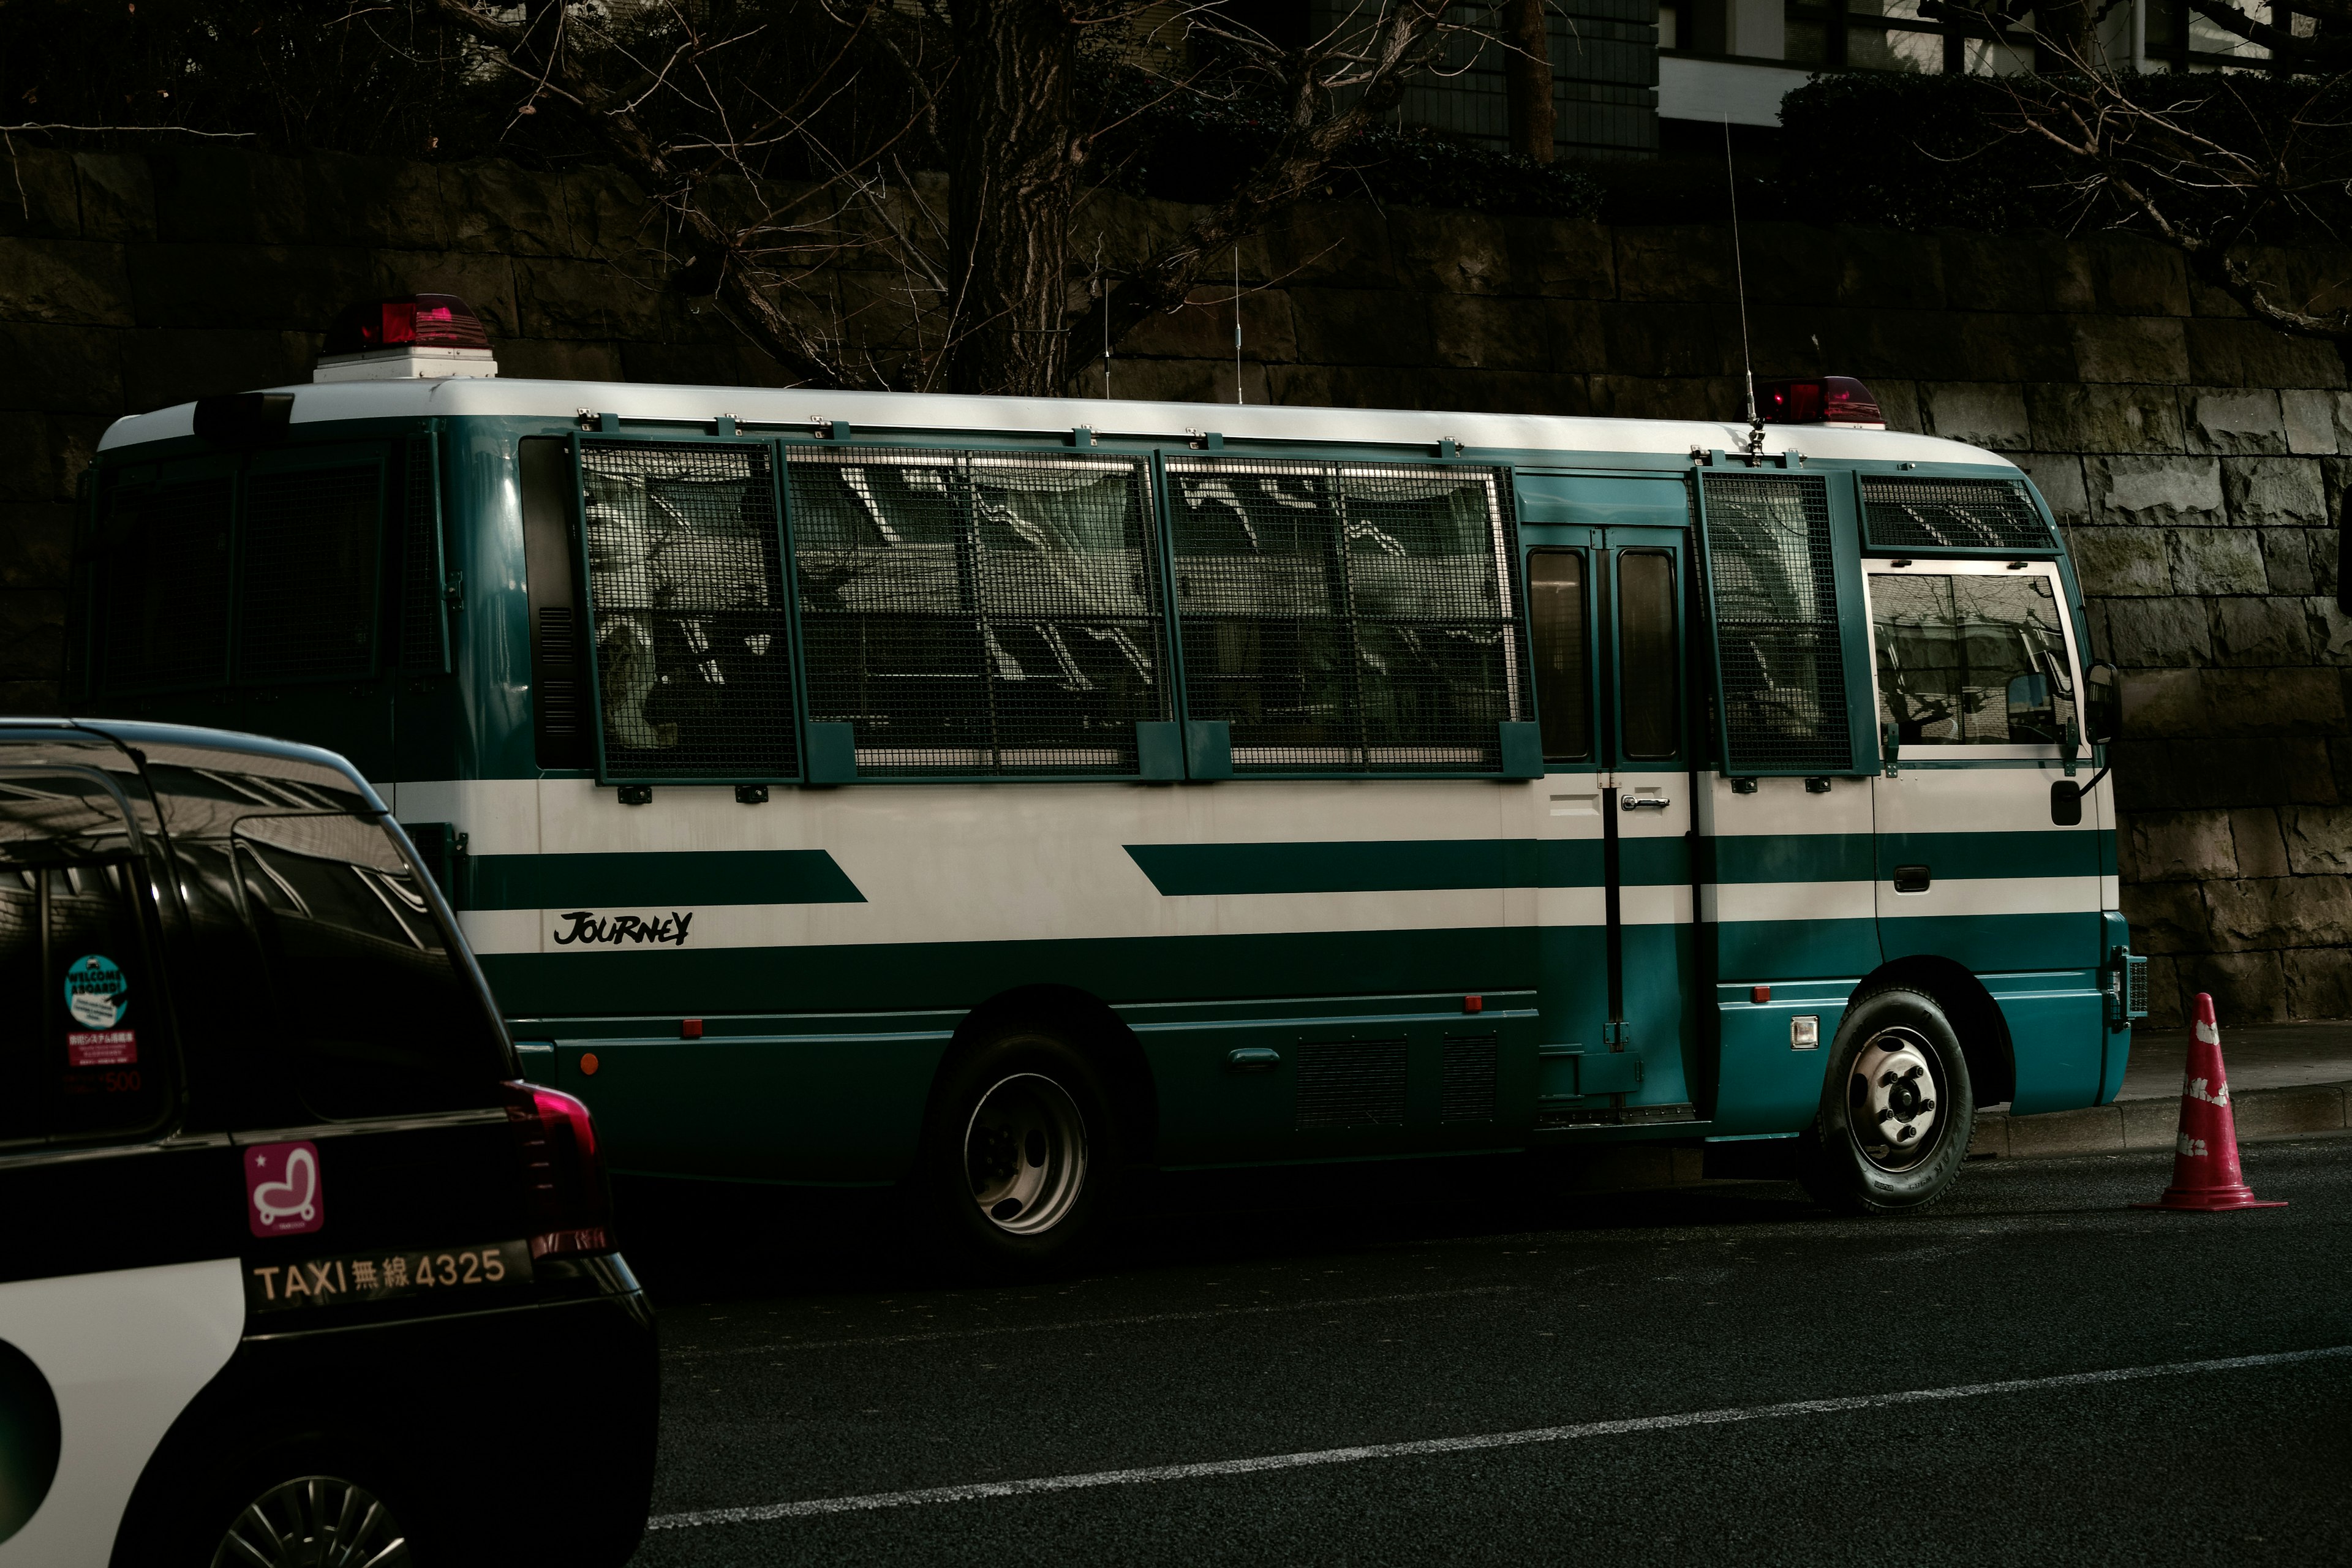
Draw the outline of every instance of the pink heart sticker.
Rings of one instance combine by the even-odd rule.
[[[323,1226],[323,1194],[317,1148],[310,1142],[249,1146],[241,1151],[248,1194],[248,1224],[253,1236],[263,1237],[316,1232]]]

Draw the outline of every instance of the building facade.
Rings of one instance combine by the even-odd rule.
[[[1673,142],[1675,125],[1777,127],[1780,100],[1817,71],[1859,69],[1919,74],[1999,74],[2032,68],[2036,47],[2023,30],[1947,18],[1935,0],[1550,0],[1548,9],[1558,157],[1641,159]],[[2101,16],[2096,47],[2110,67],[2141,71],[2263,68],[2271,51],[2241,39],[2182,0],[2122,0]],[[1502,46],[1460,36],[1444,51],[1439,67],[1409,89],[1399,120],[1502,150],[1508,146]],[[2308,37],[2315,19],[2268,0],[2231,0],[2248,15]],[[1308,0],[1318,34],[1362,11],[1360,0]],[[1465,21],[1487,22],[1490,6],[1461,6]]]

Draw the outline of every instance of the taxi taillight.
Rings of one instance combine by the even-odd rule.
[[[530,1240],[533,1258],[600,1253],[614,1249],[609,1188],[591,1111],[585,1104],[569,1094],[520,1081],[508,1083],[508,1116],[517,1140],[532,1234]]]

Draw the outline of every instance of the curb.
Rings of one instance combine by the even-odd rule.
[[[2172,1149],[2177,1142],[2179,1101],[2173,1099],[2120,1100],[2104,1107],[2020,1116],[1995,1111],[1979,1113],[1968,1157],[2028,1158]],[[2343,1131],[2352,1126],[2352,1081],[2252,1089],[2231,1095],[2238,1141],[2246,1142]]]

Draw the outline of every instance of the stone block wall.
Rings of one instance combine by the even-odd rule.
[[[2352,393],[2335,351],[2271,331],[2189,279],[2177,255],[2137,238],[2007,237],[1752,225],[1744,233],[1754,363],[1759,375],[1832,372],[1864,377],[1895,424],[2006,451],[2033,476],[2063,521],[2091,596],[2095,640],[2124,670],[2127,738],[2117,752],[2125,902],[2139,949],[2154,953],[2157,1018],[2177,1022],[2187,992],[2214,991],[2227,1020],[2352,1016],[2352,625],[2336,605],[2341,500],[2352,478]],[[109,418],[211,393],[303,380],[337,310],[376,295],[434,289],[462,294],[485,316],[507,375],[772,385],[785,379],[709,309],[669,282],[676,263],[658,214],[609,171],[541,174],[502,163],[413,164],[323,155],[296,161],[206,150],[134,156],[20,152],[0,205],[0,700],[19,712],[55,706],[73,488]],[[1739,311],[1729,234],[1718,226],[1632,226],[1332,204],[1302,208],[1239,250],[1244,342],[1238,393],[1249,402],[1733,418],[1741,407]],[[1119,348],[1108,388],[1118,397],[1233,402],[1232,288],[1220,281]],[[1116,269],[1182,225],[1184,209],[1102,196],[1080,213],[1078,253]],[[856,332],[908,313],[899,273],[843,268],[822,279],[807,309]],[[2343,252],[2259,256],[2260,268],[2311,287],[2352,272]],[[1085,363],[1073,389],[1100,395],[1101,365]]]

